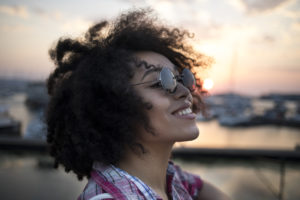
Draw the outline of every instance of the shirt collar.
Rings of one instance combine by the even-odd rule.
[[[108,181],[112,183],[121,190],[125,187],[120,187],[129,181],[134,184],[147,200],[155,200],[160,199],[158,195],[146,184],[137,177],[134,176],[129,174],[125,171],[111,164],[109,165],[104,165],[99,162],[94,162],[93,165],[93,169],[97,171],[99,173]],[[123,192],[127,192],[129,191],[125,191]]]

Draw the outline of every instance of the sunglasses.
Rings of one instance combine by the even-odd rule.
[[[169,68],[165,67],[163,67],[159,74],[158,80],[153,81],[149,81],[135,84],[132,85],[134,86],[149,83],[154,82],[158,83],[160,87],[161,87],[165,90],[170,93],[174,93],[176,90],[178,84],[176,83],[179,82],[180,82],[187,88],[191,91],[194,91],[196,86],[195,81],[194,75],[193,74],[189,69],[185,68],[183,70],[181,74],[176,76],[175,76]]]

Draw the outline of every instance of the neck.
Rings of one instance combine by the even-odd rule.
[[[149,186],[160,195],[166,195],[166,175],[168,163],[170,157],[173,144],[167,144],[153,144],[145,146],[143,145],[147,153],[141,154],[133,153],[132,151],[128,150],[126,155],[124,159],[118,163],[118,167],[124,170],[130,174],[137,177],[143,181],[143,182]]]

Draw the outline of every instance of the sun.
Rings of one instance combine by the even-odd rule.
[[[203,83],[203,88],[208,91],[212,89],[214,85],[214,83],[212,79],[208,78],[206,78]]]

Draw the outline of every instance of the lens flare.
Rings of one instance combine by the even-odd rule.
[[[208,78],[206,78],[203,83],[203,88],[208,91],[212,89],[214,85],[214,83],[212,79]]]

